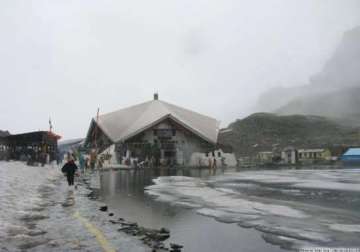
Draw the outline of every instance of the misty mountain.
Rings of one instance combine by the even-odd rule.
[[[294,99],[278,109],[274,111],[280,115],[302,114],[305,115],[318,115],[327,117],[335,119],[345,124],[354,125],[360,125],[360,87],[354,87],[352,88],[346,88],[337,90],[332,92],[328,92],[321,94],[311,95],[299,98]]]
[[[320,116],[305,116],[301,115],[283,116],[267,113],[256,113],[244,119],[235,121],[229,125],[228,130],[222,131],[219,135],[219,144],[228,145],[232,147],[237,156],[243,156],[254,155],[260,151],[279,151],[284,148],[290,146],[301,148],[312,148],[329,147],[347,145],[353,145],[360,144],[360,128],[354,128],[342,125],[336,122]]]
[[[278,88],[272,89],[262,95],[259,100],[257,111],[273,112],[284,115],[297,114],[325,116],[345,120],[344,122],[356,123],[356,125],[360,125],[360,102],[359,96],[360,92],[360,26],[345,33],[340,44],[333,55],[324,66],[323,70],[310,78],[310,83],[302,86],[286,88]]]
[[[313,76],[310,81],[314,86],[318,86],[328,88],[342,88],[347,87],[360,86],[360,27],[357,27],[345,33],[342,40],[340,44],[336,50],[333,56],[328,60],[323,69],[319,74]]]

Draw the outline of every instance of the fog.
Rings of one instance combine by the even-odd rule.
[[[86,133],[91,117],[95,117],[98,106],[103,113],[152,99],[153,92],[159,92],[160,99],[203,113],[221,120],[223,128],[230,122],[256,111],[256,104],[260,95],[275,87],[292,87],[307,85],[317,73],[321,73],[341,42],[345,32],[360,25],[360,1],[356,0],[300,0],[271,0],[255,1],[225,0],[171,1],[165,0],[145,1],[141,0],[125,1],[58,0],[52,1],[9,1],[0,1],[0,86],[0,129],[16,133],[48,128],[48,121],[51,116],[55,131],[65,138],[83,137]]]

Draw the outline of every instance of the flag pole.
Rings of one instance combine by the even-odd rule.
[[[97,110],[96,118],[95,133],[94,140],[95,150],[96,154],[98,150],[97,149],[97,133],[98,129],[99,113],[99,107]]]
[[[49,132],[52,132],[53,127],[52,124],[51,117],[49,117]]]

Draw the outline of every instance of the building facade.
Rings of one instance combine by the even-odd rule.
[[[57,142],[60,137],[52,132],[48,131],[38,131],[32,132],[19,134],[9,135],[4,138],[0,148],[5,151],[5,159],[20,160],[28,160],[30,159],[34,162],[43,162],[47,159],[50,161],[56,159],[57,149]]]
[[[216,119],[167,103],[159,100],[156,94],[154,100],[106,114],[100,116],[92,120],[85,141],[85,146],[97,149],[99,154],[114,144],[112,156],[116,156],[117,162],[121,164],[128,164],[130,160],[135,159],[139,162],[151,161],[157,165],[192,165],[192,155],[195,153],[206,153],[212,151],[216,148],[219,127],[219,123]]]
[[[272,151],[261,151],[263,152],[258,152],[257,157],[258,162],[261,164],[269,164],[273,162],[274,154]]]
[[[298,151],[293,147],[286,147],[281,153],[281,158],[283,163],[286,164],[296,164],[298,161]]]
[[[305,163],[313,163],[317,161],[327,161],[331,160],[331,154],[330,150],[326,149],[299,149],[298,152],[298,158],[300,162]]]

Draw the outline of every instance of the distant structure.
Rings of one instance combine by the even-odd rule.
[[[261,151],[263,152],[258,152],[257,157],[258,162],[261,164],[271,164],[273,162],[274,154],[272,151]]]
[[[7,141],[6,137],[10,135],[11,134],[7,131],[4,131],[0,130],[0,160],[8,159],[7,158],[7,149],[8,149],[7,145]]]
[[[360,165],[360,148],[350,148],[342,155],[341,159],[345,164],[356,165]]]
[[[158,94],[154,94],[154,99],[150,101],[102,115],[92,119],[85,141],[85,145],[89,148],[97,148],[99,154],[106,149],[112,150],[112,155],[116,155],[117,162],[123,164],[134,158],[138,162],[149,161],[165,165],[191,165],[192,155],[195,153],[208,153],[215,150],[217,143],[219,128],[219,122],[215,119],[169,103],[160,100]]]
[[[284,164],[296,164],[298,161],[298,151],[293,147],[286,147],[281,153],[281,158]]]
[[[38,131],[34,132],[25,133],[21,134],[9,135],[1,139],[2,142],[1,145],[3,152],[3,159],[20,160],[28,160],[30,159],[34,162],[43,162],[47,159],[51,161],[52,160],[56,159],[57,147],[57,142],[61,137],[49,131]]]
[[[332,156],[331,151],[328,149],[299,149],[298,152],[298,158],[300,162],[305,163],[312,163],[318,161],[327,161],[331,160]]]

